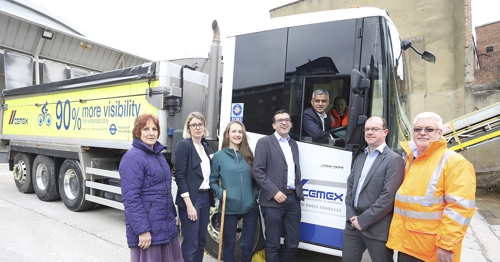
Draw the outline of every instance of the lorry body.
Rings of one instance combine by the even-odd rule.
[[[160,120],[161,135],[158,140],[169,147],[164,154],[170,163],[175,163],[174,154],[175,146],[180,140],[185,119],[190,112],[198,111],[205,115],[210,136],[205,139],[214,151],[220,148],[221,140],[218,136],[231,120],[240,120],[245,124],[252,150],[258,139],[273,132],[271,119],[276,110],[287,109],[294,123],[289,135],[298,142],[305,200],[301,204],[302,211],[300,248],[341,257],[343,231],[345,224],[345,194],[352,161],[366,146],[363,136],[364,121],[373,114],[387,119],[389,130],[386,143],[392,149],[400,153],[399,141],[410,139],[410,122],[406,116],[410,101],[408,81],[404,63],[404,55],[398,32],[386,11],[374,8],[360,8],[344,10],[334,10],[273,19],[263,28],[228,37],[225,41],[224,83],[222,88],[221,49],[217,24],[213,25],[215,37],[209,59],[202,62],[205,73],[187,60],[174,63],[167,61],[154,62],[135,67],[82,78],[2,91],[2,125],[0,138],[8,147],[9,163],[14,172],[16,186],[23,193],[35,191],[40,199],[46,201],[61,198],[68,209],[76,211],[92,208],[96,203],[121,209],[118,167],[121,156],[131,147],[133,122],[137,114],[154,113]],[[302,112],[310,106],[311,93],[318,88],[327,90],[330,94],[329,111],[335,97],[342,96],[346,101],[349,112],[348,125],[331,130],[332,139],[317,142],[302,131]],[[211,215],[207,233],[207,252],[217,254],[220,229],[216,210]],[[263,223],[259,221],[254,249],[263,247]]]
[[[40,199],[48,201],[60,198],[70,210],[78,211],[88,209],[96,203],[123,209],[123,204],[107,198],[104,193],[120,194],[118,168],[120,159],[124,152],[131,147],[134,120],[139,114],[150,113],[161,119],[159,124],[162,131],[158,140],[164,144],[171,146],[175,131],[181,131],[188,113],[194,111],[206,112],[208,91],[208,76],[167,61],[148,63],[130,68],[96,75],[16,89],[4,90],[2,94],[2,129],[1,140],[7,143],[9,163],[15,174],[15,184],[22,193],[35,192]],[[191,98],[183,104],[179,102],[182,95]],[[172,147],[164,153],[170,159]]]

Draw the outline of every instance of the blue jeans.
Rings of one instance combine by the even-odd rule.
[[[234,254],[236,238],[237,225],[239,218],[243,219],[241,238],[240,247],[241,245],[241,262],[251,262],[253,254],[253,247],[256,227],[258,220],[259,213],[257,208],[257,210],[244,214],[229,215],[225,215],[224,227],[223,236],[223,249],[222,253],[224,262],[231,262],[235,261],[235,256]]]
[[[281,207],[268,207],[262,206],[261,208],[265,222],[265,237],[266,235],[265,250],[266,262],[286,262],[293,261],[293,258],[297,250],[300,239],[300,229],[301,211],[300,200],[294,195],[287,195],[287,199],[282,203]],[[284,235],[284,245],[280,249],[280,240],[282,231]]]
[[[179,215],[181,222],[181,227],[183,238],[181,248],[183,256],[185,262],[203,262],[204,250],[206,242],[206,235],[209,218],[210,208],[210,192],[198,192],[194,205],[196,210],[198,219],[194,221],[188,219],[187,210],[179,209]]]

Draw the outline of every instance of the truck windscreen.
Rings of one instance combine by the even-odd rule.
[[[271,124],[273,113],[280,109],[287,109],[292,117],[293,125],[290,135],[299,140],[306,139],[302,132],[301,121],[303,112],[306,108],[311,107],[311,97],[313,90],[320,88],[329,91],[330,101],[326,108],[327,112],[334,107],[334,98],[343,96],[347,105],[349,101],[349,77],[355,62],[356,19],[306,25],[273,30],[238,36],[236,38],[232,103],[243,103],[245,112],[244,122],[248,131],[267,135],[273,132]]]

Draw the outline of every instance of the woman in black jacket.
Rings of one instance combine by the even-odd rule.
[[[185,139],[178,144],[175,151],[175,164],[176,168],[175,179],[178,188],[176,200],[176,204],[178,207],[179,215],[182,225],[183,240],[181,248],[185,262],[202,262],[204,253],[204,247],[206,243],[206,231],[209,219],[210,206],[213,206],[213,199],[209,193],[210,159],[211,150],[207,146],[202,144],[202,139],[208,135],[205,118],[198,112],[190,113],[185,123],[183,135]]]

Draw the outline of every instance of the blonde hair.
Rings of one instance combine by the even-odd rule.
[[[254,157],[251,149],[249,145],[245,127],[243,123],[239,121],[235,120],[236,121],[231,121],[227,126],[223,134],[224,134],[223,137],[222,148],[225,148],[229,146],[229,137],[230,127],[234,124],[238,124],[241,126],[242,130],[242,140],[239,146],[239,150],[242,154],[243,158],[245,159],[249,166],[250,170],[252,170]]]
[[[193,118],[196,118],[200,120],[205,126],[203,137],[207,137],[209,134],[206,128],[206,121],[204,117],[201,113],[197,112],[191,112],[188,116],[185,123],[183,133],[183,138],[187,139],[193,137],[191,136],[189,124]]]

